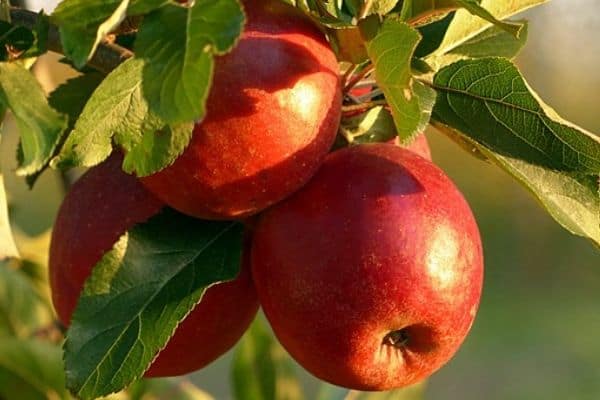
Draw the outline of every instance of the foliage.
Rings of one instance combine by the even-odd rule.
[[[512,61],[527,40],[527,22],[506,19],[545,0],[445,0],[426,2],[407,0],[296,0],[290,2],[319,23],[338,53],[345,84],[345,111],[359,111],[343,118],[340,129],[341,143],[350,144],[389,140],[390,126],[394,127],[402,143],[408,143],[429,124],[507,172],[531,192],[552,217],[567,230],[600,246],[600,138],[562,119],[540,99]],[[171,165],[189,144],[194,123],[203,119],[216,59],[234,49],[246,23],[242,5],[238,0],[199,0],[184,4],[167,0],[64,0],[51,16],[29,14],[34,20],[0,21],[0,112],[11,111],[20,133],[18,174],[31,183],[49,167],[61,170],[98,165],[117,147],[125,151],[123,170],[143,177]],[[142,394],[177,389],[179,398],[202,399],[209,395],[179,382],[165,381],[160,385],[138,380],[209,285],[234,278],[240,261],[242,227],[239,223],[197,221],[169,210],[131,229],[97,265],[83,292],[64,344],[65,377],[58,343],[63,338],[54,325],[48,300],[29,270],[45,271],[41,261],[19,256],[10,227],[7,200],[0,176],[0,398],[19,391],[26,398],[69,398],[72,394],[85,399],[108,395],[133,385],[125,396],[144,398]],[[267,330],[257,321],[237,350],[232,375],[236,397],[246,399],[303,399],[289,359]],[[58,50],[83,73],[46,95],[29,69],[33,59],[49,50]],[[321,398],[412,399],[421,396],[422,387],[395,393],[365,395],[324,386]],[[123,49],[113,42],[125,20],[143,15],[131,49]],[[108,75],[94,57],[102,50],[131,54],[112,63]],[[371,88],[366,95],[355,97],[350,92],[361,81]],[[59,340],[37,337],[47,328]]]

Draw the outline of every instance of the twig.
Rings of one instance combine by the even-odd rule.
[[[359,67],[359,65],[357,64],[353,64],[348,67],[348,68],[344,73],[341,79],[341,83],[342,87],[345,87],[348,79],[349,79],[350,76],[354,74]]]
[[[383,100],[378,100],[376,101],[366,102],[358,104],[345,106],[342,107],[342,113],[345,113],[365,110],[378,106],[382,106],[387,104],[387,101]]]
[[[369,63],[363,70],[358,73],[356,73],[344,87],[343,91],[345,93],[349,92],[352,88],[373,70],[373,65]]]
[[[366,17],[370,10],[372,6],[373,2],[373,0],[366,0],[363,5],[363,6],[360,11],[358,17],[358,19],[363,19]]]
[[[129,50],[114,43],[103,42],[98,47],[95,53],[88,62],[87,65],[101,72],[106,74],[113,70],[125,60],[132,57],[133,53]],[[29,29],[34,29],[37,22],[38,14],[31,11],[19,8],[12,8],[10,12],[13,23],[24,26]],[[47,45],[49,50],[58,53],[64,54],[60,38],[59,32],[56,26],[50,25],[48,33],[48,38]]]

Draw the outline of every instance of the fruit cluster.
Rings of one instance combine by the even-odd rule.
[[[244,2],[248,25],[233,52],[218,58],[205,119],[196,125],[189,147],[172,165],[152,176],[139,179],[121,171],[122,156],[116,151],[108,160],[88,171],[73,187],[62,204],[53,232],[49,264],[53,301],[61,321],[68,325],[81,290],[93,267],[126,230],[158,213],[164,205],[199,219],[244,219],[248,229],[240,275],[235,280],[211,286],[146,372],[146,376],[179,375],[204,367],[233,346],[246,330],[261,305],[279,341],[302,366],[321,379],[353,389],[382,390],[409,385],[430,375],[454,355],[473,322],[481,293],[483,265],[479,233],[470,208],[448,177],[430,161],[426,138],[420,137],[413,152],[394,143],[362,144],[329,153],[340,123],[342,98],[338,62],[323,34],[302,14],[284,3],[261,1]]]

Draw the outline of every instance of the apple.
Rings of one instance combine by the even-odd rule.
[[[68,326],[85,281],[98,261],[129,228],[150,218],[162,209],[163,204],[146,190],[136,178],[121,171],[122,156],[113,154],[108,160],[85,173],[73,186],[61,205],[52,234],[49,261],[50,283],[53,303],[60,320]],[[214,360],[233,346],[243,334],[253,319],[258,309],[258,300],[251,278],[249,264],[246,260],[242,265],[240,274],[235,280],[215,285],[208,289],[201,301],[179,326],[165,348],[160,352],[145,376],[167,376],[180,375],[199,369]]]
[[[213,82],[207,102],[207,111],[204,120],[195,125],[191,142],[183,153],[172,165],[157,173],[140,179],[146,187],[169,206],[192,216],[209,219],[239,219],[255,214],[289,195],[305,184],[316,171],[333,144],[340,120],[342,98],[337,60],[321,31],[297,9],[280,1],[248,0],[243,2],[248,21],[240,40],[231,53],[216,58]]]
[[[409,150],[430,161],[432,160],[431,152],[429,144],[427,138],[424,133],[420,133],[414,138],[412,142],[405,146],[401,144],[398,137],[394,138],[389,142],[399,146],[404,147]]]
[[[380,143],[353,146],[331,153],[313,179],[299,191],[261,215],[254,230],[251,259],[253,277],[260,302],[277,338],[299,364],[319,378],[339,386],[360,390],[386,390],[413,384],[427,377],[448,361],[458,349],[473,323],[482,290],[483,265],[482,250],[478,228],[468,204],[450,179],[430,161],[393,144]]]

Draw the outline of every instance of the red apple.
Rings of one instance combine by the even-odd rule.
[[[457,350],[471,327],[479,303],[483,273],[482,251],[478,229],[470,208],[459,191],[445,174],[429,161],[393,144],[369,144],[349,147],[330,154],[314,178],[297,193],[265,212],[260,218],[254,232],[252,252],[253,275],[260,302],[275,333],[282,344],[302,366],[319,378],[341,386],[361,390],[385,390],[413,384],[430,375],[450,359]]]
[[[409,150],[413,152],[430,161],[432,160],[430,147],[427,138],[424,133],[419,133],[414,139],[411,143],[406,146],[401,145],[398,137],[394,138],[389,142],[399,146],[404,147]]]
[[[124,233],[135,224],[145,221],[160,211],[164,205],[147,191],[135,177],[125,174],[121,169],[122,158],[114,154],[105,162],[91,169],[75,183],[62,204],[53,230],[49,261],[50,284],[54,306],[61,321],[68,326],[85,280],[90,274],[93,267]],[[178,327],[174,335],[151,366],[145,376],[168,376],[184,374],[203,367],[231,348],[243,334],[257,312],[258,302],[250,274],[248,262],[244,262],[240,274],[235,280],[210,287],[199,304]]]
[[[215,219],[236,219],[252,215],[281,200],[305,184],[316,171],[335,139],[341,112],[341,92],[337,59],[320,30],[296,8],[278,1],[248,0],[243,2],[247,18],[247,24],[239,42],[232,52],[216,59],[214,79],[207,103],[207,112],[203,121],[195,126],[191,143],[174,164],[155,174],[141,179],[145,186],[168,205],[182,212],[196,217]]]

